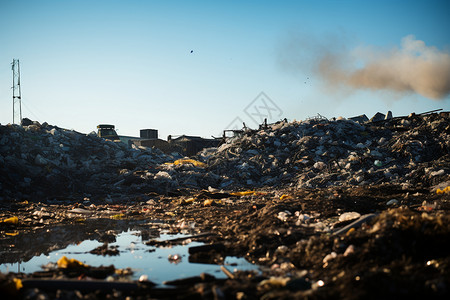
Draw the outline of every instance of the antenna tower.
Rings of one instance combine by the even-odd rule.
[[[12,65],[13,77],[13,84],[12,88],[13,92],[13,124],[17,123],[18,121],[20,125],[21,124],[22,120],[21,97],[20,76],[20,71],[19,60],[17,59],[13,59]]]

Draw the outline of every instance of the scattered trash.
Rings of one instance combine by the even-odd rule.
[[[370,221],[371,220],[377,215],[375,214],[368,214],[360,217],[355,221],[342,228],[338,229],[332,233],[334,234],[332,235],[338,235],[347,233],[349,230],[357,228],[363,224]]]
[[[0,175],[2,186],[0,197],[24,200],[37,197],[43,199],[54,197],[72,196],[75,192],[91,199],[105,195],[155,192],[163,194],[183,188],[250,189],[235,196],[252,195],[254,188],[281,186],[293,186],[299,188],[319,188],[331,186],[392,183],[427,187],[449,179],[449,169],[445,165],[449,145],[448,120],[445,114],[432,113],[410,117],[384,118],[376,122],[359,123],[346,119],[330,120],[323,118],[314,118],[303,121],[282,121],[264,126],[260,130],[245,131],[239,136],[229,138],[217,148],[206,148],[193,157],[178,159],[155,148],[133,147],[50,125],[33,122],[29,126],[10,125],[0,125],[0,159],[4,170]],[[411,123],[405,130],[406,121]]]
[[[349,245],[343,254],[344,257],[346,257],[355,253],[355,249],[354,245]]]
[[[442,190],[438,188],[436,191],[437,194],[449,194],[450,192],[450,186],[448,186]]]
[[[356,219],[360,217],[361,215],[359,213],[355,212],[348,212],[341,214],[339,217],[339,221],[342,222]]]
[[[393,206],[398,205],[399,201],[395,199],[393,199],[389,200],[386,204],[388,206]]]
[[[65,269],[70,268],[86,268],[89,266],[75,259],[70,259],[65,256],[62,256],[57,262],[58,267],[61,268]]]
[[[170,263],[178,264],[179,263],[183,260],[182,259],[181,255],[177,254],[173,254],[172,256],[172,254],[168,256],[168,259]]]
[[[203,206],[210,206],[214,204],[214,200],[212,199],[206,199],[205,201],[204,199]]]
[[[331,253],[326,255],[323,259],[323,261],[322,259],[324,265],[323,266],[325,269],[328,265],[329,261],[330,261],[336,258],[337,257],[337,253],[335,252],[331,252]]]
[[[19,221],[17,217],[15,216],[13,217],[11,217],[0,221],[0,224],[8,224],[17,225]]]
[[[174,165],[178,165],[191,164],[197,167],[201,167],[203,168],[207,166],[208,165],[202,162],[191,159],[179,159],[175,161],[174,160]]]
[[[291,198],[289,195],[283,194],[284,195],[280,196],[280,200],[285,200],[283,199]]]
[[[370,120],[361,116],[357,120],[314,118],[303,121],[264,123],[256,130],[245,129],[216,147],[205,149],[189,157],[162,152],[156,148],[122,144],[37,122],[22,126],[12,125],[0,126],[0,179],[2,271],[0,275],[0,293],[8,283],[15,287],[13,278],[20,279],[24,287],[19,291],[26,298],[73,298],[72,291],[58,290],[58,285],[78,289],[76,298],[94,298],[94,293],[90,289],[96,287],[108,297],[125,298],[173,298],[179,295],[194,299],[205,298],[275,299],[306,298],[385,298],[387,290],[394,297],[419,296],[423,298],[443,298],[448,290],[448,253],[445,243],[450,230],[448,213],[450,128],[448,113],[412,114],[406,117],[394,117],[388,111],[387,115],[378,114]],[[165,263],[167,268],[181,269],[184,264],[196,264],[196,276],[169,277],[171,286],[148,289],[158,268],[143,269],[143,261]],[[144,222],[146,227],[120,250],[113,244],[118,236],[110,227],[114,224],[134,224]],[[95,257],[94,261],[64,257],[78,254],[62,252],[55,258],[55,252],[83,240],[100,241],[81,253]],[[134,256],[134,268],[91,267],[117,253]],[[42,271],[28,272],[29,261],[39,253],[48,262]],[[240,257],[255,268],[241,271],[228,261],[229,257]],[[98,223],[94,229],[79,235],[72,232],[71,226],[88,228],[94,221]],[[157,239],[161,231],[184,235]],[[134,276],[129,285],[118,283],[126,276]],[[7,266],[5,262],[15,262],[14,268]],[[45,276],[61,279],[43,280]],[[211,267],[216,276],[208,275]],[[261,264],[261,270],[256,270],[255,264]]]
[[[325,283],[323,280],[318,280],[318,281],[312,284],[312,288],[315,289],[322,287],[326,284]]]
[[[234,192],[230,193],[231,195],[236,196],[242,196],[253,195],[257,192],[253,191],[244,191],[242,192]]]
[[[279,212],[277,216],[277,218],[284,222],[287,220],[288,216],[289,216],[292,214],[288,211],[282,211],[284,212]]]

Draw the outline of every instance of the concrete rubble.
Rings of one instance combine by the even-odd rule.
[[[129,146],[99,138],[92,133],[88,135],[32,121],[28,126],[8,125],[0,127],[0,156],[1,172],[0,199],[49,199],[53,197],[105,197],[110,200],[125,195],[152,193],[166,194],[182,189],[224,189],[278,187],[316,188],[333,186],[366,185],[388,183],[400,184],[407,188],[413,186],[429,187],[449,179],[450,124],[447,113],[414,115],[362,123],[344,119],[330,120],[323,118],[289,122],[283,121],[268,125],[257,131],[247,131],[241,136],[229,139],[219,147],[205,149],[192,158],[207,165],[200,166],[189,163],[173,164],[182,157],[178,154],[168,155],[155,148]]]

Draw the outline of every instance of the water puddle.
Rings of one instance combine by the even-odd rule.
[[[130,280],[137,280],[144,275],[151,281],[161,284],[165,281],[195,276],[205,273],[213,275],[217,278],[226,278],[219,265],[194,262],[190,261],[189,248],[204,245],[204,243],[188,240],[189,234],[169,234],[154,228],[150,230],[142,225],[135,226],[116,227],[115,235],[101,226],[90,232],[88,227],[81,231],[72,230],[76,227],[60,226],[20,237],[11,237],[9,248],[4,239],[0,241],[0,269],[1,273],[15,272],[31,273],[42,270],[41,266],[56,262],[63,256],[76,259],[86,264],[97,267],[114,265],[116,269],[132,268],[133,273]],[[219,263],[224,265],[230,270],[258,270],[257,266],[251,264],[243,258],[226,257]],[[110,256],[91,254],[90,251],[104,244],[105,240],[109,242],[108,249],[118,249],[118,255]],[[159,242],[174,239],[184,240],[184,244],[165,247],[147,245],[147,241],[155,241],[159,246]],[[66,238],[66,244],[61,244],[62,238]],[[56,238],[53,242],[45,236]],[[43,243],[39,243],[41,239]],[[28,260],[27,256],[31,256]]]

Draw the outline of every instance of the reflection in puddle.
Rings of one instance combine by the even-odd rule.
[[[117,235],[114,242],[109,243],[108,248],[114,247],[119,250],[119,255],[115,256],[109,256],[95,255],[88,252],[104,244],[95,240],[86,240],[73,244],[61,249],[51,251],[46,254],[41,254],[33,257],[25,262],[6,263],[0,260],[0,271],[4,273],[10,272],[18,272],[31,273],[42,270],[41,266],[51,263],[55,263],[63,256],[75,259],[92,266],[106,266],[113,265],[117,269],[131,268],[133,271],[132,280],[137,280],[143,275],[149,280],[160,284],[165,281],[199,275],[202,273],[208,273],[218,278],[226,278],[225,274],[220,269],[220,265],[195,263],[189,262],[189,257],[188,248],[205,244],[198,242],[191,242],[186,245],[179,245],[168,247],[161,247],[149,246],[145,244],[148,238],[145,233],[145,230],[127,230]],[[226,257],[224,263],[226,267],[231,265],[230,269],[251,270],[257,270],[257,267],[247,262],[244,258]],[[183,237],[187,235],[160,234],[158,240],[168,240]]]

